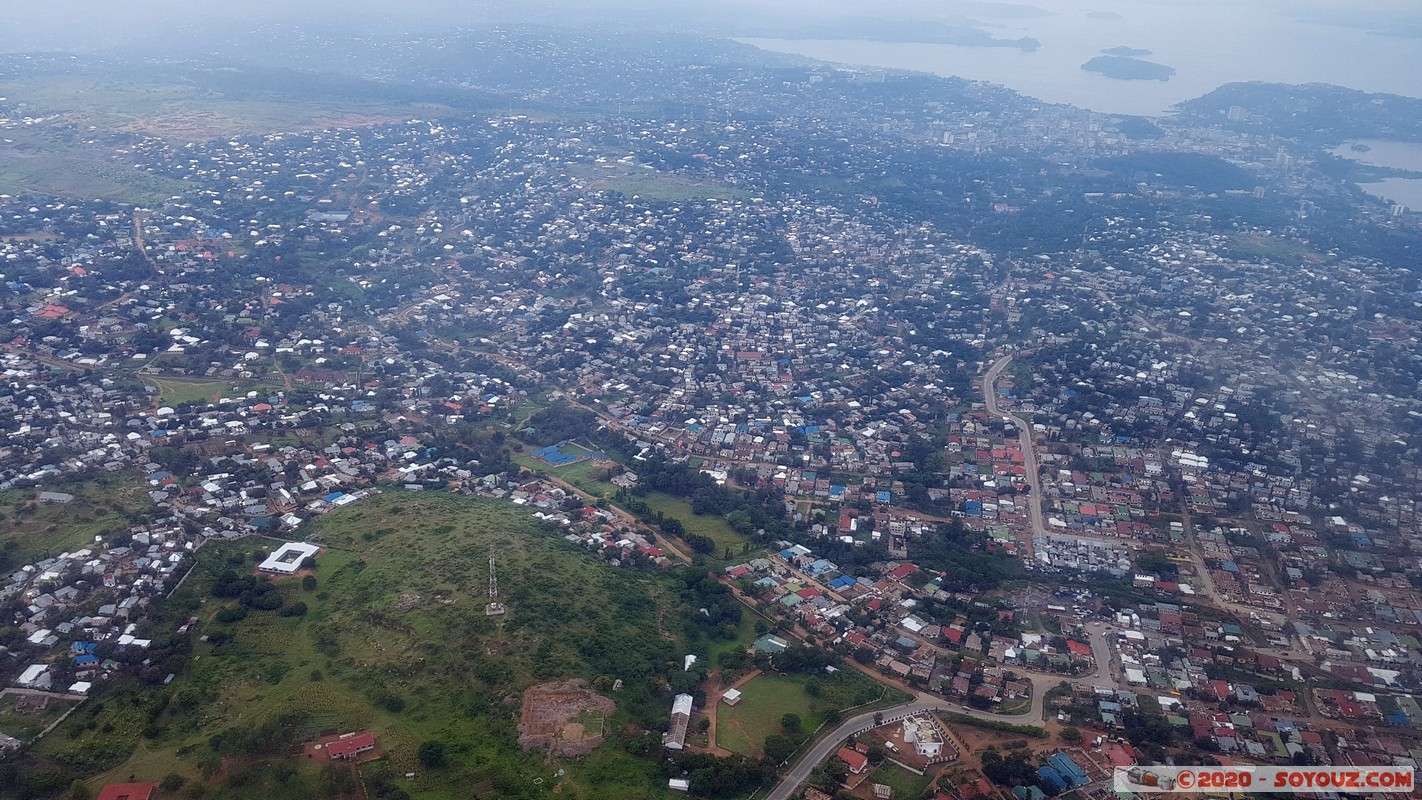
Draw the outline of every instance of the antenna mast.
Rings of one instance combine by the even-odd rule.
[[[506,614],[506,608],[499,600],[496,572],[496,553],[492,546],[490,550],[489,563],[488,601],[486,608],[486,616],[494,616]]]

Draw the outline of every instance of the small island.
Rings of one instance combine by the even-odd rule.
[[[1119,46],[1101,50],[1100,52],[1106,55],[1126,57],[1141,57],[1153,55],[1152,51],[1147,49],[1133,48],[1125,46]]]
[[[1091,59],[1082,65],[1082,69],[1100,73],[1109,78],[1121,80],[1151,80],[1168,81],[1176,71],[1168,66],[1131,57],[1112,55],[1102,55]]]

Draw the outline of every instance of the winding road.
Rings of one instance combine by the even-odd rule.
[[[959,713],[985,720],[1027,724],[1036,724],[1041,722],[1046,692],[1063,680],[1116,689],[1107,637],[1110,627],[1107,623],[1095,622],[1087,625],[1096,666],[1092,672],[1079,677],[1018,672],[1033,684],[1033,696],[1030,709],[1024,714],[1006,715],[976,709],[923,692],[916,693],[913,701],[886,709],[862,713],[844,720],[802,755],[767,796],[767,800],[788,800],[816,767],[840,748],[848,737],[873,727],[875,714],[881,714],[884,720],[932,711]]]

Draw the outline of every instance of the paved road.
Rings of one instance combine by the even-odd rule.
[[[1017,715],[1005,715],[981,710],[948,701],[926,693],[917,693],[913,701],[880,711],[884,718],[930,711],[944,711],[964,714],[981,719],[1026,724],[1039,724],[1042,716],[1046,692],[1065,680],[1102,687],[1117,688],[1118,680],[1111,658],[1108,640],[1110,629],[1108,623],[1094,622],[1086,625],[1097,666],[1092,673],[1075,677],[1018,671],[1019,675],[1028,679],[1033,684],[1033,700],[1028,712]],[[875,712],[866,712],[847,719],[803,754],[767,797],[767,800],[788,800],[799,786],[806,781],[814,768],[839,748],[848,737],[872,725]]]
[[[941,701],[930,701],[916,700],[910,703],[877,712],[866,712],[844,720],[834,732],[817,742],[786,775],[781,781],[767,796],[767,800],[788,800],[799,786],[806,781],[816,766],[841,747],[846,737],[873,724],[875,713],[890,717],[903,713],[918,713],[948,707]]]
[[[999,375],[1013,359],[1009,354],[993,363],[985,375],[982,385],[985,405],[989,414],[1012,422],[1018,430],[1019,444],[1024,457],[1025,477],[1030,487],[1028,502],[1029,513],[1033,535],[1046,533],[1043,517],[1042,506],[1043,496],[1032,439],[1032,430],[1027,421],[1016,415],[1002,411],[998,404],[996,393],[996,382]],[[1034,552],[1034,544],[1030,535],[1025,543],[1026,558],[1030,561]]]
[[[885,719],[934,711],[959,713],[983,719],[1021,724],[1035,724],[1040,721],[1045,691],[1058,683],[1064,676],[1033,675],[1032,680],[1035,688],[1031,711],[1020,715],[1005,715],[979,710],[919,692],[913,701],[876,712],[866,712],[846,719],[830,733],[821,739],[804,754],[767,796],[767,800],[788,800],[816,767],[840,748],[849,736],[871,727],[876,713],[881,714]]]

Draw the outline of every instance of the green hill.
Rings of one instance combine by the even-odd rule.
[[[657,740],[639,729],[664,721],[672,696],[663,679],[681,670],[685,631],[672,576],[617,570],[598,563],[512,505],[440,494],[396,493],[378,496],[320,519],[310,534],[329,548],[318,559],[315,587],[304,587],[300,577],[277,580],[282,610],[257,610],[275,601],[260,583],[240,600],[212,596],[219,581],[236,591],[250,584],[255,551],[273,547],[268,539],[208,544],[191,576],[164,611],[170,631],[192,614],[201,620],[193,634],[190,668],[167,689],[115,687],[77,712],[41,745],[39,754],[78,772],[110,767],[93,785],[134,774],[156,781],[169,772],[211,782],[205,797],[336,797],[344,787],[340,769],[323,769],[299,755],[299,744],[324,732],[372,729],[386,758],[361,772],[372,797],[544,797],[559,785],[558,797],[656,797],[665,794],[666,781],[656,763],[628,755],[629,739]],[[619,706],[602,748],[574,763],[522,751],[516,743],[520,693],[534,682],[567,676],[588,678]],[[504,617],[485,617],[489,546],[497,548],[500,594],[509,611]],[[417,755],[431,742],[441,750],[446,767],[429,767],[441,760]],[[614,678],[623,680],[622,691],[609,690]],[[154,648],[167,639],[158,630]]]

